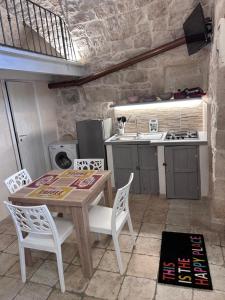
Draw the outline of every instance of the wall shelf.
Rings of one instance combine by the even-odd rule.
[[[141,102],[121,104],[113,104],[109,106],[112,108],[127,108],[125,107],[134,108],[141,108],[144,106],[158,105],[162,105],[166,104],[166,105],[170,106],[170,104],[173,106],[177,104],[180,104],[184,103],[184,105],[187,104],[194,104],[196,100],[196,105],[198,100],[199,104],[202,100],[203,102],[203,98],[183,98],[185,99],[181,99],[163,100],[159,100],[148,102]]]

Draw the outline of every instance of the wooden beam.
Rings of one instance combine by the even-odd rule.
[[[98,72],[76,80],[65,81],[61,82],[49,83],[48,87],[51,89],[58,88],[62,88],[76,86],[80,86],[87,83],[95,80],[105,76],[112,73],[128,67],[142,61],[156,56],[178,47],[182,45],[186,44],[185,36],[180,38],[173,41],[156,48],[145,52],[127,60],[109,67]]]

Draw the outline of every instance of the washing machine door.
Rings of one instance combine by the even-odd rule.
[[[55,162],[57,166],[61,169],[67,169],[71,168],[71,167],[73,163],[71,159],[70,159],[65,151],[60,151],[62,152],[57,153],[55,157]]]

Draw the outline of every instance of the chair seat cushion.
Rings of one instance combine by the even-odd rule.
[[[28,234],[25,238],[23,242],[24,247],[32,248],[37,249],[56,252],[54,251],[55,247],[55,244],[52,235],[47,235],[32,233],[33,234]],[[56,217],[54,219],[58,233],[59,237],[60,244],[62,244],[69,235],[73,232],[74,226],[72,222],[71,221]]]
[[[89,211],[89,219],[90,231],[98,233],[112,234],[111,222],[113,209],[108,207],[100,206],[93,206]],[[127,218],[127,213],[125,212],[121,212],[119,216],[116,219],[116,230],[119,230],[125,222]]]

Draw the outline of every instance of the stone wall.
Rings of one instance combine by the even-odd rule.
[[[73,37],[74,43],[81,62],[88,63],[92,72],[122,61],[142,52],[173,40],[183,35],[182,28],[183,22],[198,2],[198,0],[112,0],[97,0],[93,1],[85,0],[68,0],[64,8],[64,13],[67,18]],[[79,88],[59,89],[60,98],[57,109],[59,131],[60,135],[69,133],[75,135],[75,121],[87,118],[98,118],[112,116],[112,112],[109,108],[110,103],[125,103],[128,97],[135,95],[141,99],[164,92],[171,91],[182,88],[199,86],[206,90],[208,86],[208,68],[210,47],[203,49],[196,55],[189,57],[185,45],[155,58],[147,60],[138,64],[85,85]],[[213,1],[209,0],[201,0],[206,16],[210,16]]]
[[[210,63],[209,92],[210,112],[210,116],[208,124],[208,132],[211,145],[211,169],[212,186],[211,184],[212,204],[212,215],[214,219],[220,222],[224,222],[225,210],[225,68],[223,69],[219,68],[217,45],[218,33],[218,25],[220,18],[225,18],[225,0],[217,0],[215,3],[215,14],[214,19],[215,25],[214,40],[211,54]]]

